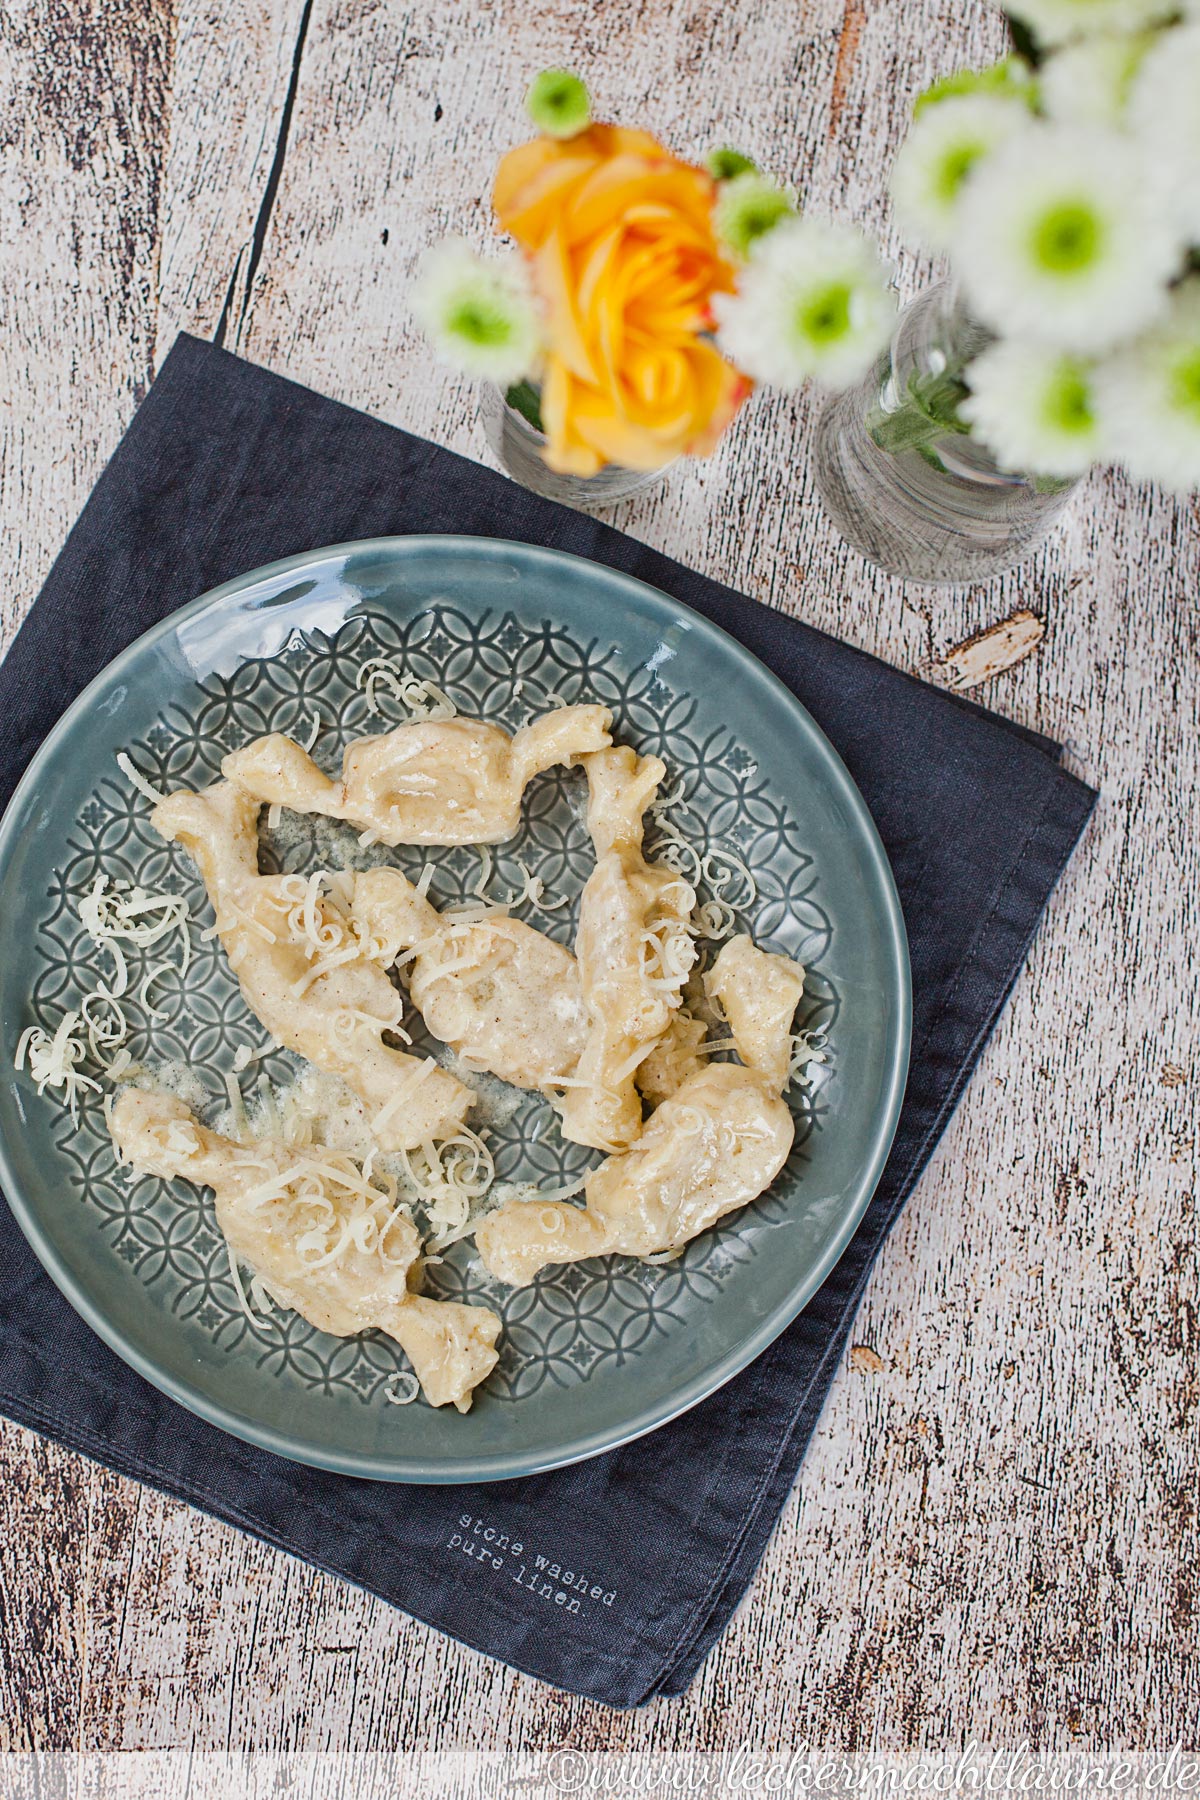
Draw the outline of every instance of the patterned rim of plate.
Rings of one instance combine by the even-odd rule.
[[[254,586],[348,556],[422,554],[438,547],[459,555],[484,550],[598,572],[667,623],[680,623],[723,654],[736,658],[756,682],[782,700],[816,753],[878,877],[894,980],[887,1086],[858,1179],[847,1198],[840,1226],[809,1273],[719,1364],[615,1428],[586,1432],[532,1463],[527,1456],[487,1460],[447,1457],[434,1463],[396,1456],[383,1459],[331,1452],[242,1416],[159,1369],[92,1298],[50,1242],[15,1173],[4,1138],[0,1135],[0,1175],[9,1207],[40,1262],[75,1310],[107,1345],[146,1380],[187,1409],[236,1437],[291,1460],[360,1477],[427,1484],[450,1484],[521,1477],[587,1459],[643,1436],[683,1414],[733,1378],[773,1342],[821,1287],[842,1256],[875,1191],[896,1131],[906,1083],[911,1037],[911,977],[903,915],[890,866],[872,816],[838,753],[797,697],[738,640],[699,613],[622,571],[553,549],[501,539],[434,535],[363,540],[318,548],[246,572],[197,597],[147,630],[101,670],[62,715],[30,762],[0,822],[0,879],[8,862],[24,804],[59,745],[90,706],[95,692],[137,661],[144,651],[184,622]]]

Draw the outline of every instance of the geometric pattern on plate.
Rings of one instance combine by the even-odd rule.
[[[280,652],[197,684],[187,704],[172,704],[128,753],[159,789],[202,788],[219,778],[221,757],[255,736],[278,730],[307,741],[315,711],[323,720],[314,760],[334,774],[348,740],[404,721],[406,710],[379,686],[380,717],[371,715],[356,679],[363,662],[382,656],[444,690],[461,711],[514,729],[554,703],[599,702],[613,710],[615,739],[662,758],[683,804],[672,815],[701,853],[727,847],[754,871],[758,893],[737,919],[762,946],[796,957],[808,972],[800,1024],[836,1038],[837,996],[819,968],[831,932],[801,824],[774,795],[745,750],[662,671],[625,667],[619,648],[598,637],[582,645],[548,621],[536,630],[500,612],[471,617],[435,603],[404,624],[367,606],[332,637],[300,633]],[[403,1361],[392,1341],[377,1333],[335,1340],[297,1316],[270,1310],[252,1325],[239,1305],[209,1194],[147,1178],[132,1180],[116,1165],[98,1097],[83,1095],[77,1125],[64,1110],[57,1139],[90,1216],[145,1285],[151,1302],[195,1322],[223,1347],[312,1390],[378,1403]],[[735,1266],[761,1253],[761,1233],[742,1230],[748,1219],[767,1227],[783,1219],[782,1203],[769,1192],[662,1266],[609,1258],[544,1271],[528,1288],[509,1290],[489,1281],[469,1240],[453,1245],[427,1274],[427,1293],[493,1308],[504,1318],[500,1361],[485,1390],[499,1399],[525,1400],[547,1383],[566,1387],[646,1353],[675,1322],[682,1297],[715,1300]],[[101,872],[122,889],[136,885],[186,894],[196,920],[212,922],[203,889],[190,861],[153,831],[148,802],[115,770],[101,773],[67,840],[37,937],[33,1016],[48,1029],[110,970],[107,954],[82,931],[76,906]],[[153,988],[154,1024],[137,1001],[143,953],[127,944],[133,1059],[185,1063],[218,1111],[238,1047],[261,1044],[264,1033],[246,1010],[220,947],[192,928],[192,963],[184,983],[169,973]],[[578,897],[595,861],[583,818],[586,788],[580,771],[553,770],[530,783],[519,836],[493,848],[492,898],[523,887],[519,861],[543,878],[547,898],[568,897],[568,905],[521,915],[563,943],[573,942]],[[427,857],[435,864],[430,898],[441,908],[471,898],[481,867],[474,850],[361,849],[355,830],[329,820],[286,815],[281,831],[263,837],[264,868],[292,871],[391,864],[416,879]],[[547,1102],[515,1091],[493,1123],[471,1116],[492,1147],[499,1180],[565,1186],[596,1158],[561,1139]],[[822,1090],[835,1073],[833,1058],[787,1095],[797,1122],[792,1164],[802,1172],[809,1136],[822,1127]],[[248,1095],[257,1079],[287,1081],[297,1066],[285,1052],[272,1052],[241,1077]],[[422,1052],[439,1054],[410,1010],[406,1023]]]

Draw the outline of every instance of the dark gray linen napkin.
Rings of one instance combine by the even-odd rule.
[[[464,1488],[399,1487],[310,1470],[233,1440],[157,1393],[94,1337],[42,1272],[6,1207],[0,1210],[0,1409],[8,1416],[350,1580],[474,1647],[562,1687],[621,1708],[685,1690],[749,1584],[816,1424],[874,1260],[957,1100],[1019,969],[1049,895],[1088,817],[1096,796],[1058,766],[1058,747],[727,589],[588,517],[546,502],[483,468],[187,337],[181,337],[98,484],[0,671],[0,805],[65,706],[106,663],[150,625],[197,594],[249,568],[320,545],[390,534],[458,532],[548,544],[627,571],[710,617],[752,649],[803,700],[843,756],[875,816],[894,869],[909,931],[914,985],[913,1057],[905,1107],[886,1172],[853,1241],[819,1295],[756,1362],[701,1406],[650,1436],[590,1462],[530,1479]]]

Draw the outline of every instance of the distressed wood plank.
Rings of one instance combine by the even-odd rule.
[[[119,9],[99,0],[23,0],[0,10],[0,414],[0,507],[6,576],[0,608],[0,645],[6,646],[153,373],[159,230],[174,20],[170,0],[131,0]],[[97,1530],[108,1530],[95,1511],[115,1492],[112,1481],[92,1465],[5,1426],[0,1436],[0,1500],[5,1528],[0,1533],[0,1745],[74,1743],[88,1668],[89,1566]]]
[[[153,373],[166,111],[173,42],[173,0],[130,0],[120,9],[98,0],[25,0],[0,12],[0,239],[6,247],[0,269],[0,512],[5,524],[6,578],[0,616],[5,644],[34,596],[48,566]]]
[[[971,591],[906,588],[865,568],[820,519],[805,458],[814,401],[760,396],[718,455],[615,515],[620,525],[711,573],[907,667],[937,663],[979,629],[1024,607],[1048,622],[1041,649],[984,691],[1009,714],[1065,740],[1071,765],[1103,788],[1102,805],[965,1102],[881,1260],[801,1479],[747,1601],[686,1699],[622,1716],[543,1688],[200,1516],[10,1431],[2,1580],[6,1607],[33,1609],[41,1573],[26,1550],[44,1517],[92,1523],[81,1566],[44,1604],[42,1700],[9,1675],[13,1742],[198,1748],[595,1747],[1018,1745],[1163,1745],[1192,1736],[1200,1712],[1196,1652],[1195,1000],[1198,519],[1194,511],[1106,475],[1092,478],[1058,534],[1025,570]],[[181,0],[162,258],[161,320],[213,334],[224,309],[228,343],[298,379],[476,456],[486,456],[466,387],[431,365],[404,313],[402,288],[421,245],[451,227],[482,238],[494,159],[520,132],[519,96],[531,70],[553,60],[584,66],[607,113],[653,125],[683,152],[733,140],[796,183],[811,204],[879,227],[909,293],[929,272],[889,235],[883,177],[912,93],[935,75],[997,52],[1002,26],[984,6],[931,0],[765,0],[751,12],[698,0],[612,0],[600,11],[565,0],[501,0],[466,11],[447,0],[314,0],[310,14],[294,0],[252,0],[236,33],[225,0]],[[43,462],[35,444],[3,503],[33,520]],[[37,349],[43,385],[66,366],[58,341]],[[105,385],[104,362],[84,358],[85,378]],[[40,518],[33,558],[54,540]],[[114,305],[106,276],[91,305]],[[69,230],[52,207],[46,233]]]
[[[256,255],[256,229],[278,157],[286,154],[287,104],[303,48],[304,0],[258,0],[248,7],[230,0],[204,0],[181,7],[174,63],[175,104],[167,165],[161,239],[161,276],[158,292],[160,361],[180,327],[238,348],[239,330]]]

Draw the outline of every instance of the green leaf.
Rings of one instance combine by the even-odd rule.
[[[890,412],[878,410],[868,419],[869,434],[880,449],[894,455],[914,450],[920,451],[942,434],[942,428],[932,422],[917,407],[909,405]]]
[[[948,373],[910,377],[907,403],[891,412],[877,410],[867,426],[876,445],[893,455],[914,449],[924,454],[924,448],[947,434],[968,435],[970,428],[959,416],[958,406],[969,390],[960,377]]]
[[[1034,69],[1040,67],[1043,57],[1035,36],[1028,26],[1021,20],[1009,15],[1007,20],[1010,36],[1015,53]]]
[[[916,405],[932,423],[937,424],[942,430],[963,434],[969,432],[969,427],[959,416],[959,406],[969,393],[969,388],[960,376],[947,371],[936,375],[910,377],[908,391]]]
[[[505,394],[505,402],[523,417],[535,430],[544,434],[540,404],[540,392],[533,384],[526,380],[509,387]]]

